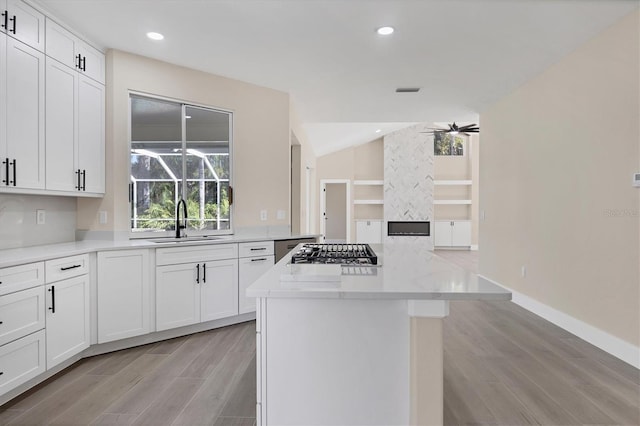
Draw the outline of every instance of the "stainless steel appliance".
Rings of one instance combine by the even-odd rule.
[[[377,265],[378,259],[375,253],[368,244],[305,244],[291,256],[291,264],[329,264],[352,265]]]

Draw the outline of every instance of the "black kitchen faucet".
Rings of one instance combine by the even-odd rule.
[[[176,227],[175,225],[176,233],[176,238],[180,238],[182,237],[181,233],[181,229],[187,229],[187,208],[185,200],[181,199],[178,203],[176,209]],[[180,225],[180,209],[181,205],[183,208],[183,218],[184,224]]]

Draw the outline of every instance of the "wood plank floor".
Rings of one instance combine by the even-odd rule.
[[[450,316],[444,321],[445,381],[445,424],[453,425],[640,425],[640,371],[510,302],[452,302]],[[22,396],[0,407],[0,425],[183,425],[250,426],[255,424],[255,322],[238,325],[85,359]],[[473,271],[475,252],[457,253],[441,254]]]

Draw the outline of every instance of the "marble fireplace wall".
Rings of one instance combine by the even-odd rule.
[[[416,249],[433,250],[433,224],[434,162],[433,136],[422,132],[427,131],[430,124],[422,123],[411,127],[399,130],[384,137],[384,239],[384,243],[409,242],[416,244]],[[414,237],[404,236],[386,236],[387,221],[431,221],[431,236],[419,236]]]

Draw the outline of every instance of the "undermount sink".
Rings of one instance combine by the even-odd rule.
[[[178,238],[173,237],[169,237],[147,240],[154,243],[178,243],[191,242],[212,241],[230,239],[232,236],[196,236],[190,237],[186,237]]]

